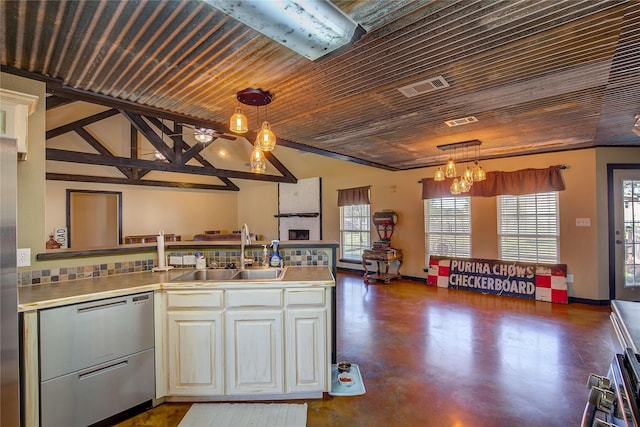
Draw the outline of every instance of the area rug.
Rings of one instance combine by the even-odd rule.
[[[307,416],[307,404],[281,404],[225,403],[207,403],[205,404],[193,404],[180,423],[178,427],[305,427]]]

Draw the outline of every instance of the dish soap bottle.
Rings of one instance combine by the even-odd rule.
[[[196,258],[196,269],[206,269],[206,260],[201,252],[197,252],[194,254]]]
[[[281,259],[279,253],[278,246],[279,248],[279,241],[277,240],[272,240],[271,245],[273,249],[272,252],[270,260],[270,266],[273,267],[280,267],[281,263]]]

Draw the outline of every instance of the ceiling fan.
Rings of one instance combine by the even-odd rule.
[[[164,132],[165,128],[164,123],[161,123],[160,129],[161,137],[164,141],[164,137],[175,137],[179,136],[192,135],[197,142],[201,144],[203,149],[213,142],[215,139],[220,138],[233,141],[236,140],[236,137],[219,132],[212,129],[184,123],[175,123],[175,129],[189,128],[188,132],[168,134]],[[143,151],[140,157],[145,158],[145,157],[161,161],[166,161],[166,157],[157,149],[153,149],[149,150],[140,150]]]
[[[190,133],[181,133],[171,134],[165,135],[169,137],[188,135],[193,135],[196,140],[201,143],[206,144],[211,143],[214,139],[219,138],[230,140],[236,140],[236,137],[227,135],[223,133],[208,128],[195,126],[195,125],[181,123],[177,126],[189,128],[193,131]]]

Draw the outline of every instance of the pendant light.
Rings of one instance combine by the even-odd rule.
[[[473,181],[475,182],[484,181],[486,178],[486,173],[484,169],[483,169],[481,165],[480,166],[478,162],[476,159],[475,164],[472,173]]]
[[[485,180],[486,178],[486,172],[480,165],[478,160],[479,156],[479,147],[482,143],[478,140],[466,141],[440,145],[436,146],[439,150],[453,152],[453,156],[449,155],[449,159],[444,168],[438,167],[434,174],[434,181],[443,181],[447,178],[453,179],[450,188],[451,193],[455,195],[469,192],[474,183]],[[455,162],[457,159],[457,148],[465,149],[463,160],[465,168],[461,175],[457,175],[457,167]],[[473,166],[470,166],[469,147],[476,147],[476,153]],[[471,157],[473,159],[473,151]]]
[[[445,171],[444,172],[446,177],[449,178],[453,178],[457,176],[457,171],[453,156],[452,158],[451,156],[445,167]]]
[[[458,178],[454,178],[454,179],[451,185],[450,190],[452,194],[456,195],[461,193],[461,189],[460,184]]]
[[[460,192],[462,193],[466,193],[470,191],[472,183],[463,176],[462,175],[459,181]]]
[[[257,136],[256,143],[259,143],[260,149],[263,151],[271,151],[275,148],[276,138],[270,128],[270,125],[268,121],[263,121],[261,129]]]
[[[486,180],[486,173],[485,171],[479,163],[479,146],[480,145],[476,146],[476,159],[474,163],[474,166],[472,170],[472,178],[474,182],[477,182]]]
[[[251,168],[251,172],[258,173],[264,173],[266,170],[266,165],[265,156],[259,145],[256,140],[255,146],[254,144],[254,149],[251,154],[250,162]]]
[[[256,139],[250,161],[253,172],[261,173],[266,170],[266,162],[264,156],[264,152],[273,150],[276,143],[276,135],[272,132],[270,123],[265,119],[262,123]],[[247,88],[236,93],[236,98],[241,104],[256,106],[256,113],[257,123],[260,123],[259,116],[259,107],[267,105],[271,103],[273,96],[270,92],[261,89]],[[230,118],[231,126],[234,127],[234,119],[240,121],[243,119],[238,115],[242,113],[237,106],[236,113]],[[243,114],[244,120],[247,118]]]
[[[468,166],[467,166],[463,175],[464,180],[472,184],[474,180],[473,179],[473,173],[472,169]]]
[[[469,192],[473,183],[473,176],[471,168],[467,164],[464,172],[461,176],[460,180],[461,192],[465,193]],[[465,160],[469,159],[468,158],[468,147],[465,147]]]
[[[235,112],[230,119],[230,130],[235,133],[242,134],[248,132],[248,120],[246,116],[242,112],[241,107],[236,107]]]

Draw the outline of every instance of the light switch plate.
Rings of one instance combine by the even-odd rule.
[[[27,267],[31,265],[30,263],[30,259],[31,255],[30,248],[20,248],[22,249],[17,249],[17,267]]]
[[[576,218],[576,226],[583,227],[590,227],[591,225],[591,219],[589,218]]]

